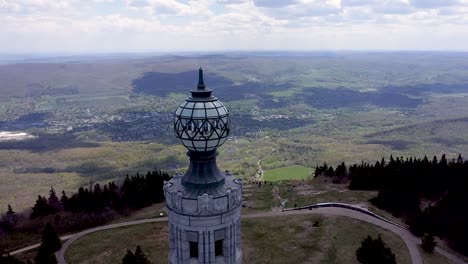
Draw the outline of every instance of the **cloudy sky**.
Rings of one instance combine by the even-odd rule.
[[[468,50],[468,0],[0,0],[0,53],[17,52],[111,52],[134,51],[195,51],[218,50]]]

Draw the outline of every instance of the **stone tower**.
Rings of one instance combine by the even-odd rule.
[[[198,87],[191,91],[191,96],[184,101],[175,112],[174,123],[174,131],[177,137],[188,150],[187,156],[191,159],[187,172],[183,175],[178,175],[165,184],[164,191],[168,211],[170,248],[169,259],[169,264],[194,263],[205,263],[210,264],[220,263],[233,264],[241,263],[242,257],[240,231],[240,222],[242,195],[242,181],[233,177],[229,172],[222,172],[216,164],[217,148],[227,140],[230,130],[229,112],[225,107],[216,97],[212,96],[212,91],[205,87],[203,79],[203,71],[200,67]]]

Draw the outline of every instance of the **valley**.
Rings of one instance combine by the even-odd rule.
[[[186,150],[176,141],[172,131],[172,113],[196,84],[196,71],[201,65],[207,74],[205,82],[231,111],[232,126],[231,137],[220,150],[219,166],[247,179],[257,172],[258,160],[262,159],[262,167],[265,171],[292,166],[301,166],[311,169],[325,161],[335,166],[343,161],[347,163],[374,162],[384,156],[418,156],[447,154],[448,158],[461,154],[468,157],[468,53],[443,52],[308,52],[300,55],[286,52],[270,53],[231,52],[218,54],[158,55],[134,58],[130,57],[93,58],[89,57],[0,65],[0,130],[33,135],[25,140],[0,141],[0,211],[10,204],[17,210],[28,209],[39,194],[46,194],[51,185],[57,190],[73,191],[80,186],[112,180],[120,181],[127,175],[160,168],[171,172],[181,172],[187,167]]]

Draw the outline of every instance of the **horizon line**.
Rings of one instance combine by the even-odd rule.
[[[136,54],[159,53],[213,53],[254,52],[262,53],[263,52],[304,52],[308,53],[321,52],[364,52],[362,53],[371,52],[385,52],[389,53],[400,52],[428,52],[463,53],[468,52],[468,49],[208,49],[204,50],[120,50],[106,51],[102,50],[90,51],[77,50],[73,51],[4,51],[0,52],[0,55],[13,55],[58,54],[71,54],[75,55],[100,54]]]

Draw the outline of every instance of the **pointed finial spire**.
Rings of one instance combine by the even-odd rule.
[[[205,89],[205,87],[203,77],[203,70],[200,66],[199,73],[199,81],[197,87],[199,89]]]

